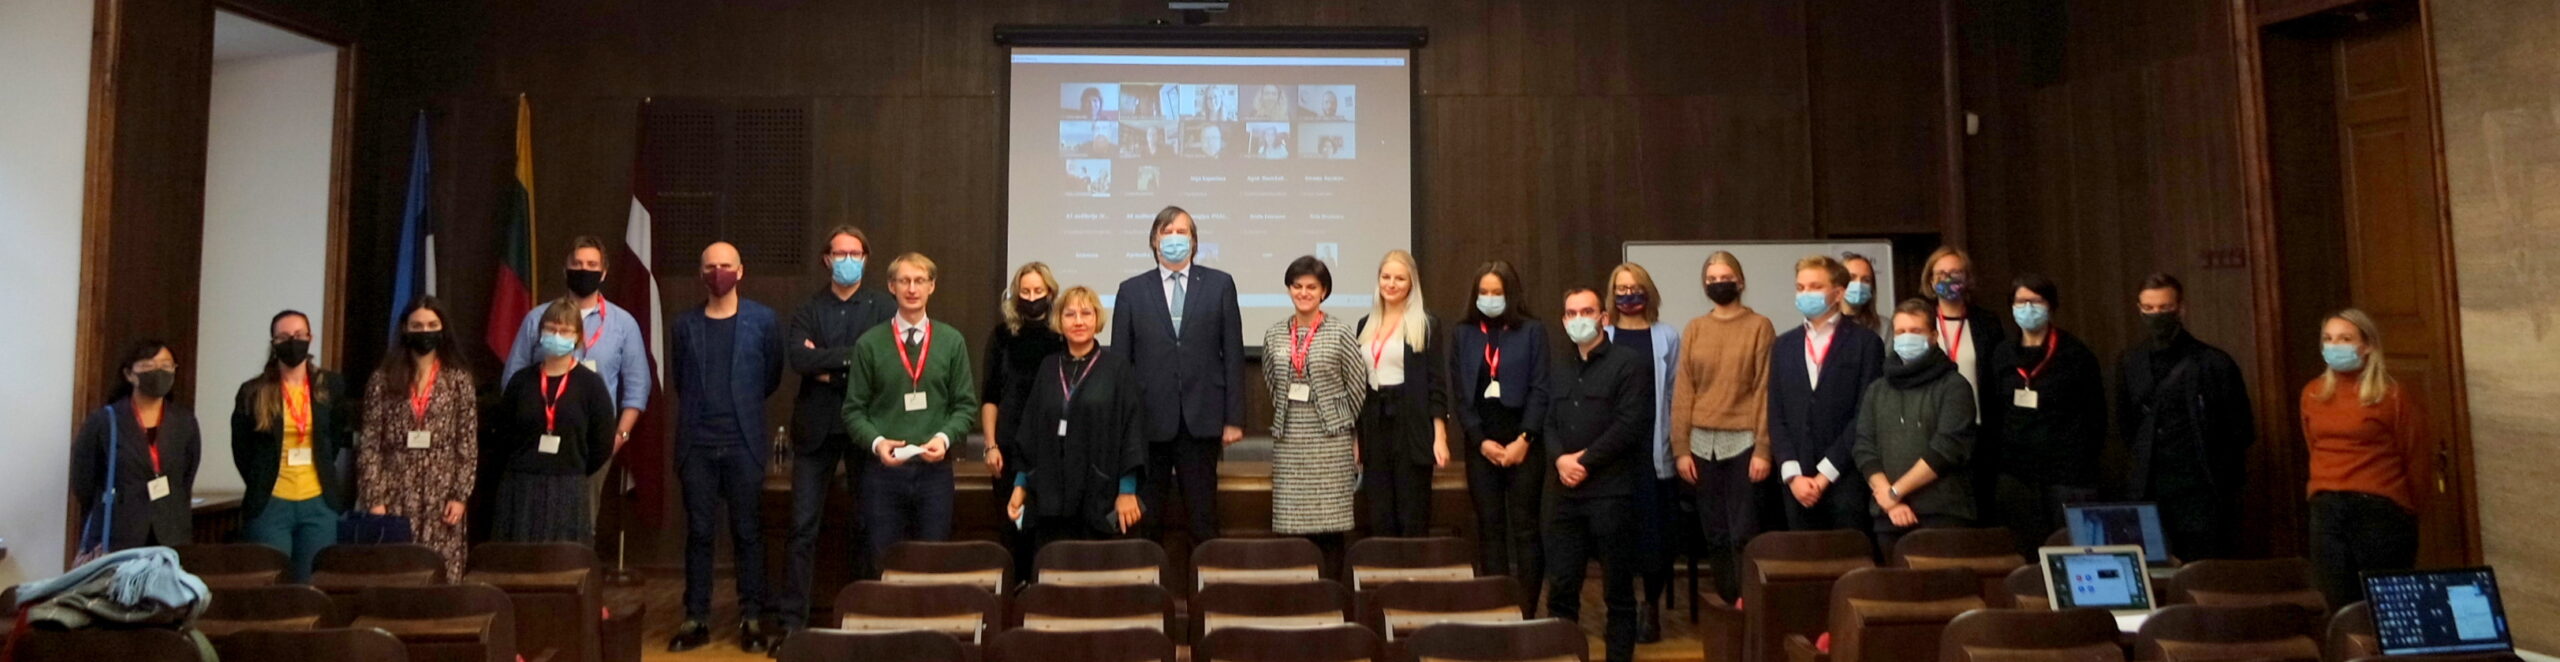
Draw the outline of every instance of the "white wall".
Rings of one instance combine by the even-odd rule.
[[[0,307],[14,319],[0,353],[0,399],[0,455],[0,535],[9,553],[0,563],[0,585],[59,574],[65,542],[68,442],[75,424],[71,410],[80,263],[93,3],[64,1],[0,2],[0,63],[0,140],[0,243]]]
[[[197,378],[205,458],[197,484],[198,491],[241,490],[241,478],[230,458],[229,395],[237,384],[254,376],[267,352],[266,323],[275,312],[290,308],[310,314],[315,338],[312,354],[321,355],[326,320],[325,301],[330,165],[338,60],[336,48],[300,37],[268,35],[273,39],[308,41],[302,52],[230,58],[218,48],[212,74],[198,346]],[[245,20],[217,21],[217,32],[274,29]]]

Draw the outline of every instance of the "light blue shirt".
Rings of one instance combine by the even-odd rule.
[[[581,363],[587,365],[603,379],[610,399],[618,403],[618,409],[646,410],[652,387],[651,363],[637,323],[624,309],[608,301],[601,308],[584,312],[583,323],[589,336],[595,338],[591,346],[584,343],[574,354]],[[550,303],[535,306],[524,316],[507,359],[501,387],[518,373],[538,361],[536,345],[541,319]],[[602,329],[600,337],[596,330],[600,325]]]

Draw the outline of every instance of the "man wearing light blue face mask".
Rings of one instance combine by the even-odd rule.
[[[1902,536],[1920,528],[1971,527],[1977,517],[1971,477],[1976,443],[1974,389],[1962,378],[1935,336],[1935,305],[1914,298],[1897,306],[1893,321],[1893,357],[1883,379],[1871,383],[1864,394],[1854,432],[1853,460],[1868,486],[1877,550],[1889,554]]]
[[[1194,542],[1217,538],[1217,466],[1225,447],[1243,439],[1243,344],[1237,291],[1231,275],[1196,263],[1197,225],[1187,210],[1168,206],[1155,215],[1147,240],[1157,266],[1120,283],[1114,303],[1116,323],[1110,325],[1112,354],[1128,357],[1137,373],[1145,414],[1139,429],[1150,443],[1145,474],[1139,485],[1143,512],[1166,512],[1167,491],[1179,487]],[[1164,519],[1148,518],[1140,524],[1150,529],[1145,537],[1160,537]]]
[[[895,312],[895,304],[880,288],[864,286],[869,243],[862,230],[848,225],[832,228],[821,247],[820,264],[829,274],[829,285],[812,294],[794,313],[785,336],[785,359],[800,378],[791,424],[793,501],[787,575],[777,594],[780,626],[789,634],[805,628],[814,576],[815,554],[826,502],[834,487],[839,465],[858,495],[864,461],[861,451],[843,431],[841,415],[848,366],[855,341],[870,329],[888,321]],[[854,545],[856,576],[870,577],[867,545]],[[863,519],[852,518],[855,540],[865,540]]]
[[[1876,335],[1845,321],[1839,310],[1843,286],[1853,284],[1849,271],[1839,260],[1812,254],[1796,263],[1795,284],[1797,309],[1805,324],[1776,337],[1770,363],[1769,422],[1772,450],[1787,497],[1784,502],[1788,530],[1870,529],[1865,488],[1851,461],[1853,423],[1868,385],[1882,376],[1888,350]]]

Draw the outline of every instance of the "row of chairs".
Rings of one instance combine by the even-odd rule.
[[[1053,543],[1040,549],[1034,560],[1037,583],[1067,585],[1155,584],[1185,596],[1211,584],[1293,582],[1340,576],[1356,590],[1364,580],[1371,583],[1428,579],[1462,579],[1474,577],[1473,544],[1459,538],[1372,538],[1356,542],[1346,553],[1342,573],[1328,575],[1321,549],[1303,538],[1219,539],[1203,543],[1192,551],[1191,585],[1174,584],[1164,548],[1149,540],[1077,541]],[[1022,580],[1011,576],[1012,560],[1008,550],[990,541],[906,542],[891,548],[880,562],[883,580],[895,583],[963,583],[977,585],[1000,594],[1010,594]]]
[[[280,551],[254,544],[189,545],[176,548],[182,565],[214,589],[213,601],[197,626],[219,644],[234,635],[257,630],[382,629],[414,649],[472,647],[493,660],[512,660],[520,650],[528,660],[549,659],[565,662],[598,662],[603,658],[604,598],[594,551],[578,544],[487,543],[473,547],[468,568],[458,583],[449,583],[439,554],[419,545],[337,545],[320,552],[308,586],[282,584],[289,561]],[[637,611],[616,616],[626,624],[637,623]]]
[[[1390,659],[1463,660],[1478,662],[1588,662],[1588,641],[1576,624],[1552,619],[1515,623],[1451,623],[1430,625],[1413,632],[1400,655],[1369,628],[1347,624],[1306,627],[1238,626],[1218,629],[1193,647],[1187,659],[1197,662],[1365,662]],[[1175,662],[1178,653],[1173,640],[1154,630],[1125,628],[1093,630],[1011,630],[995,636],[980,655],[946,633],[918,630],[863,632],[811,631],[783,643],[777,655],[784,662],[963,662]]]

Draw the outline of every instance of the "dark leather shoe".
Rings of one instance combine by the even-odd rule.
[[[706,624],[698,620],[687,620],[681,624],[667,646],[668,652],[685,652],[700,648],[710,643],[711,633]]]
[[[806,629],[786,626],[781,628],[781,632],[770,639],[768,643],[768,657],[779,660],[781,648],[794,636]]]
[[[1658,643],[1662,640],[1661,623],[1661,605],[1657,602],[1645,602],[1640,609],[1639,622],[1640,630],[1637,641],[1644,644]]]
[[[743,618],[740,627],[740,647],[742,651],[750,653],[764,652],[770,643],[767,631],[761,619],[753,617]]]

